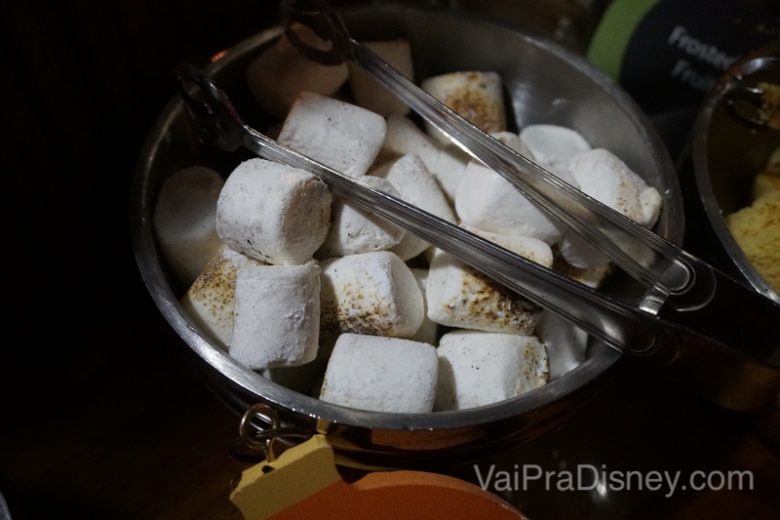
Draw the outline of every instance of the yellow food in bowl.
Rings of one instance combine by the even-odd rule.
[[[753,191],[755,199],[752,205],[727,216],[726,221],[729,229],[740,247],[753,265],[770,286],[776,291],[780,293],[780,148],[773,153],[766,169],[757,176]]]

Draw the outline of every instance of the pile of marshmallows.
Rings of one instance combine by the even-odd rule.
[[[195,167],[179,171],[165,181],[157,202],[155,224],[160,246],[175,274],[191,287],[181,301],[191,318],[240,363],[299,390],[313,392],[325,401],[365,410],[414,413],[470,408],[508,399],[540,386],[577,365],[584,358],[586,335],[406,231],[333,197],[324,183],[308,172],[258,158],[241,163],[225,180],[209,168]],[[343,66],[327,67],[307,61],[282,37],[248,68],[249,86],[265,110],[285,117],[277,141],[327,165],[474,232],[541,265],[558,270],[595,287],[610,268],[606,257],[535,207],[499,175],[453,149],[446,136],[429,127],[427,135],[405,116],[408,109],[361,71]],[[499,140],[591,196],[643,225],[652,226],[660,210],[661,196],[607,149],[593,149],[576,130],[550,125],[531,125],[516,134],[507,132],[501,80],[497,73],[468,71],[441,75],[423,81],[423,88]],[[409,77],[413,70],[408,42],[396,41],[367,44]],[[354,104],[330,98],[349,77]],[[324,380],[311,391],[311,382],[325,362]],[[303,386],[293,380],[304,371]],[[442,335],[441,326],[455,328]]]

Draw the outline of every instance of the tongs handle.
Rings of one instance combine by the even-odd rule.
[[[227,96],[194,66],[182,66],[178,72],[182,87],[182,95],[194,119],[210,139],[231,152],[242,145],[261,156],[309,171],[324,180],[335,193],[349,200],[354,206],[382,217],[410,231],[540,306],[556,312],[613,348],[628,353],[653,365],[684,369],[686,377],[697,382],[697,387],[722,404],[735,409],[752,409],[764,402],[780,386],[780,372],[762,363],[758,363],[715,339],[688,329],[678,323],[652,316],[547,269],[421,209],[358,180],[340,173],[270,139],[242,122]],[[727,377],[731,370],[750,373],[751,381],[735,381]],[[733,393],[735,387],[741,391],[735,398]]]

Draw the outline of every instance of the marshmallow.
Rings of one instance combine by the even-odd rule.
[[[354,105],[308,92],[303,92],[297,99],[286,119],[278,139],[279,142],[342,173],[355,177],[364,175],[374,160],[380,149],[385,138],[386,126],[385,119],[374,113]]]
[[[453,200],[457,188],[466,166],[466,161],[459,157],[459,150],[454,150],[450,148],[441,148],[426,135],[409,119],[400,115],[389,116],[387,123],[387,132],[381,155],[387,158],[396,158],[403,155],[418,155],[438,183],[448,200]]]
[[[513,235],[507,235],[489,232],[468,226],[462,226],[467,230],[481,237],[502,247],[544,267],[549,268],[553,266],[554,257],[552,249],[548,244],[538,239]]]
[[[417,282],[423,296],[424,308],[424,319],[416,334],[411,338],[412,340],[435,345],[436,343],[438,328],[437,324],[428,319],[427,315],[426,292],[426,286],[428,274],[428,269],[412,268],[411,270]]]
[[[404,115],[409,112],[409,107],[395,95],[382,85],[367,72],[354,63],[349,63],[349,76],[352,93],[358,105],[378,114],[385,116],[396,114]],[[410,46],[407,40],[391,40],[389,41],[365,42],[364,45],[380,57],[408,79],[413,80],[413,66]]]
[[[550,378],[555,379],[562,376],[577,367],[585,360],[588,336],[586,332],[578,328],[567,320],[551,311],[545,309],[537,327],[537,334],[542,342],[546,345],[549,361]]]
[[[442,251],[437,251],[431,263],[426,288],[427,316],[431,321],[447,326],[491,332],[503,332],[517,334],[531,334],[541,314],[541,309],[537,306]]]
[[[497,173],[473,160],[467,167],[457,190],[455,198],[455,209],[462,223],[484,230],[501,234],[537,238],[551,245],[559,240],[565,229],[564,225],[555,221],[538,208]]]
[[[280,118],[284,116],[302,91],[308,91],[327,96],[334,94],[347,79],[348,70],[346,65],[325,66],[310,60],[301,54],[297,50],[285,36],[281,35],[278,40],[247,67],[246,75],[249,89],[261,107],[272,115]]]
[[[506,131],[494,132],[489,134],[494,138],[506,146],[518,153],[531,160],[535,159],[534,155],[518,134]]]
[[[422,160],[416,155],[407,155],[394,162],[386,164],[373,171],[371,175],[388,180],[398,191],[402,199],[449,222],[455,222],[455,217],[435,179],[431,176]],[[408,233],[392,250],[403,260],[408,260],[420,254],[430,245],[412,233]]]
[[[224,349],[229,344],[233,331],[235,284],[238,270],[243,264],[256,262],[224,246],[200,274],[181,301],[181,305],[192,320]]]
[[[604,149],[597,149],[577,155],[571,159],[568,167],[582,191],[616,211],[645,226],[652,226],[660,213],[661,197],[657,190],[647,186],[643,179],[633,172],[616,156]],[[609,262],[609,258],[603,253],[570,229],[561,240],[560,253],[570,265],[580,268],[592,268],[604,266]]]
[[[555,260],[553,268],[556,272],[576,281],[592,288],[599,288],[601,284],[606,277],[612,270],[612,264],[610,263],[594,267],[584,268],[578,268],[569,264],[562,257],[558,256]]]
[[[520,132],[519,136],[532,153],[536,162],[564,180],[573,184],[567,174],[568,168],[568,161],[577,154],[589,151],[591,147],[581,134],[574,130],[566,127],[546,124],[528,125]]]
[[[274,264],[302,264],[309,260],[325,239],[330,223],[330,209],[332,197],[325,184],[316,177],[304,171],[261,159],[251,159],[240,164],[229,177],[219,197],[217,208],[217,231],[225,243],[234,250],[261,261]]]
[[[338,339],[328,364],[320,396],[320,400],[348,407],[381,412],[412,413],[432,412],[438,375],[438,364],[436,350],[432,345],[408,340],[352,334],[342,334]]]
[[[386,250],[400,243],[407,233],[404,229],[382,218],[355,208],[342,199],[337,199],[334,203],[332,209],[332,223],[328,234],[323,244],[317,253],[319,258],[330,258],[374,251]],[[393,196],[400,197],[392,183],[382,178],[365,176],[361,180],[374,187]]]
[[[374,252],[343,257],[322,263],[322,325],[324,333],[345,332],[411,338],[418,330],[424,319],[424,304],[422,294],[410,269],[397,255],[389,252]]]
[[[319,337],[320,299],[320,269],[313,261],[301,266],[269,266],[247,263],[238,269],[235,287],[234,325],[229,352],[233,358],[253,369],[263,369],[271,367],[297,366],[310,362],[316,357]]]
[[[518,396],[544,385],[549,380],[548,359],[544,344],[532,336],[466,331],[454,331],[442,336],[437,352],[439,359],[439,378],[435,404],[435,410],[459,410],[491,404]]]
[[[178,171],[165,180],[159,193],[155,208],[153,223],[159,246],[175,275],[185,286],[191,284],[220,249],[221,243],[215,229],[216,203],[224,182],[217,172],[205,167],[191,167]]]
[[[506,131],[506,119],[501,80],[500,76],[494,72],[486,72],[468,71],[449,73],[429,78],[422,82],[422,88],[474,125],[487,133]],[[451,142],[448,136],[430,124],[426,124],[427,131],[437,140],[445,145]]]

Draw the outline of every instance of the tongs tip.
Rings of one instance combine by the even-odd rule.
[[[339,65],[350,58],[349,34],[341,18],[329,3],[323,0],[283,0],[281,4],[281,14],[286,36],[297,49],[311,59],[325,65]],[[302,28],[307,29],[312,32],[308,34]]]

